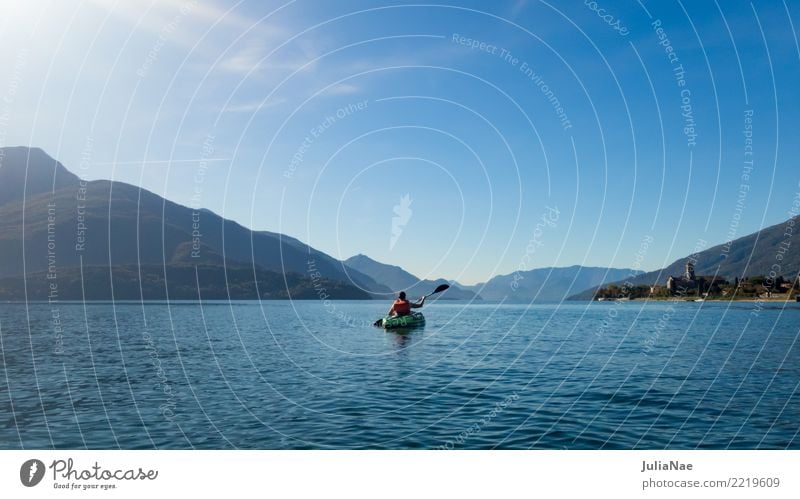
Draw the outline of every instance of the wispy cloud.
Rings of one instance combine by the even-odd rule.
[[[244,29],[251,27],[253,23],[250,19],[216,7],[208,3],[197,0],[151,0],[148,5],[145,1],[133,2],[120,2],[116,0],[88,0],[88,2],[102,9],[110,11],[116,15],[134,20],[151,20],[146,24],[152,26],[161,25],[174,19],[176,15],[189,17],[193,19],[209,22],[215,22],[219,20],[223,25],[233,28]]]
[[[358,93],[362,91],[362,87],[352,84],[345,83],[341,83],[331,87],[324,92],[329,95],[349,95]]]
[[[144,29],[157,34],[164,34],[165,30],[169,32],[169,40],[186,46],[194,47],[201,32],[216,23],[218,29],[223,29],[235,32],[250,30],[262,37],[267,36],[271,37],[285,35],[285,29],[276,24],[259,23],[255,20],[239,14],[234,9],[226,10],[202,0],[157,0],[129,2],[120,2],[116,0],[88,0],[88,3],[137,25],[139,29]]]
[[[220,69],[234,73],[247,74],[268,71],[281,71],[292,72],[300,70],[304,72],[312,70],[316,65],[315,59],[317,55],[309,43],[291,43],[291,50],[284,48],[272,54],[278,44],[266,43],[261,37],[258,41],[250,43],[227,58],[223,59],[219,65]]]
[[[260,110],[277,106],[286,102],[288,100],[284,98],[273,98],[268,100],[266,99],[259,100],[237,104],[230,104],[220,110],[221,112],[228,113],[251,113],[260,111]]]
[[[528,5],[529,1],[527,0],[517,0],[512,7],[510,13],[510,18],[517,18]]]

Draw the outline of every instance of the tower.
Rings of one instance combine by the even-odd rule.
[[[685,279],[690,281],[694,281],[695,279],[694,263],[691,261],[687,261],[685,267]]]

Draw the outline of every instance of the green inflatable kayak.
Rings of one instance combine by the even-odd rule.
[[[423,314],[419,312],[413,312],[409,315],[401,316],[387,316],[381,319],[381,326],[386,329],[405,328],[409,328],[423,326],[425,323],[425,319]]]

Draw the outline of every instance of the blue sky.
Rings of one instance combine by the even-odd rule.
[[[448,2],[435,6],[415,6],[393,1],[289,2],[138,1],[88,0],[16,2],[2,7],[0,61],[6,69],[0,83],[7,120],[0,124],[2,144],[39,146],[85,178],[118,180],[142,186],[186,206],[198,204],[255,229],[283,232],[341,259],[360,253],[401,266],[422,277],[448,277],[470,284],[521,269],[575,264],[656,269],[692,252],[701,240],[711,246],[785,220],[800,181],[797,164],[800,51],[793,27],[800,24],[800,7],[780,2],[540,2]],[[645,237],[653,240],[642,256],[640,246]],[[752,131],[752,151],[746,142],[745,127]]]

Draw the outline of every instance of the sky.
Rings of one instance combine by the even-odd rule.
[[[394,1],[312,1],[98,0],[4,2],[0,8],[0,146],[38,146],[85,179],[112,179],[143,187],[179,204],[211,210],[250,228],[285,233],[341,260],[360,253],[404,268],[422,278],[444,277],[472,285],[496,275],[542,267],[580,265],[655,270],[691,253],[786,220],[800,186],[798,151],[800,52],[795,26],[800,27],[800,5],[778,1],[572,1],[447,1],[425,5]]]

